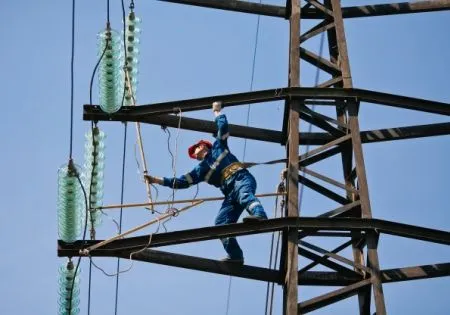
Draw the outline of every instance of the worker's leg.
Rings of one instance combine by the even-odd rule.
[[[235,181],[235,186],[233,191],[232,196],[237,203],[244,209],[248,210],[251,215],[258,217],[262,219],[267,219],[267,216],[259,200],[255,195],[256,187],[256,181],[254,177],[247,171],[237,174]]]
[[[243,210],[243,208],[233,202],[230,196],[226,196],[221,208],[215,220],[215,225],[223,225],[227,224],[236,223]],[[243,253],[236,240],[234,237],[230,237],[221,239],[223,245],[225,250],[230,258],[234,260],[239,260],[243,259]]]

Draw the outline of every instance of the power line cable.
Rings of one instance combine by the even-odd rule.
[[[126,36],[126,21],[124,0],[121,0],[122,13],[123,27],[123,37],[124,59],[124,77],[125,77],[123,90],[122,101],[122,107],[124,102],[125,96],[127,75],[126,74],[128,70],[127,67],[127,59]],[[124,129],[123,152],[122,163],[121,186],[121,204],[123,204],[124,196],[124,188],[126,152],[127,132],[127,122],[124,122]],[[120,268],[120,258],[117,258],[117,266],[115,290],[115,314],[117,315],[118,311],[119,282]],[[121,207],[119,216],[119,235],[122,229],[123,213],[123,207]],[[130,9],[134,9],[134,3],[132,0],[132,4],[130,4]]]
[[[92,96],[93,92],[93,83],[96,73],[109,45],[109,38],[107,37],[104,49],[93,70],[90,82],[89,95],[90,104],[92,104],[93,98]],[[88,212],[90,212],[92,208],[90,203],[92,190],[93,181],[92,180],[94,172],[95,167],[92,167],[91,175],[90,177],[91,181],[90,183],[89,198],[86,199],[86,210],[85,223],[83,239],[84,241],[86,237],[87,226],[88,222]],[[92,259],[89,262],[88,287],[87,315],[90,315],[91,301],[92,274]],[[95,128],[97,123],[91,122],[91,128],[93,151],[93,155],[96,156],[95,152],[97,147],[94,134],[94,126]],[[107,0],[107,30],[110,26],[110,2],[111,1]],[[91,239],[95,238],[94,224],[92,215],[90,216],[91,222]]]
[[[121,189],[121,204],[123,204],[124,196],[124,189],[125,169],[126,153],[127,131],[127,125],[128,124],[124,123],[124,136],[123,149],[122,168]],[[118,258],[117,261],[117,272],[116,279],[115,300],[115,314],[117,315],[118,311],[118,302],[119,286],[119,282],[120,258]],[[121,206],[120,210],[119,227],[119,234],[121,233],[122,227],[123,208]]]
[[[253,89],[254,77],[255,71],[256,59],[256,55],[257,51],[259,34],[260,22],[260,15],[257,16],[257,21],[255,37],[255,42],[253,54],[252,69],[251,75],[250,90],[251,92]],[[247,111],[246,126],[250,125],[249,124],[251,106],[252,105],[248,104]],[[247,143],[247,139],[244,140],[243,157],[243,163],[245,160],[246,151]],[[261,0],[259,2],[261,5]]]
[[[80,184],[82,184],[81,180],[77,171],[73,163],[73,123],[74,101],[74,72],[75,50],[75,19],[76,11],[75,0],[72,0],[71,42],[71,55],[70,78],[70,117],[70,123],[69,146],[69,162],[68,169],[74,168],[76,176]],[[69,295],[69,300],[68,311],[69,315],[71,314],[73,293],[75,283],[75,279],[81,262],[81,257],[79,257],[76,265]],[[86,202],[87,206],[87,197],[83,185],[81,185]],[[83,233],[83,239],[86,235],[86,227]]]
[[[70,121],[69,152],[69,159],[72,160],[73,150],[73,126],[74,98],[74,66],[75,44],[75,0],[73,0],[72,3],[72,19],[71,42],[71,62],[70,75],[71,85],[70,90],[71,88],[70,103]]]
[[[260,15],[258,15],[257,18],[257,22],[255,36],[255,43],[253,53],[252,69],[251,74],[250,91],[254,90],[253,89],[254,78],[256,61],[256,56],[258,44],[259,31],[260,25]],[[232,276],[229,277],[228,289],[227,298],[226,311],[226,315],[230,314],[229,313],[229,307],[231,298]],[[247,127],[249,124],[251,105],[249,104],[247,108],[247,112],[246,125]],[[245,160],[247,143],[247,139],[245,139],[244,142],[243,154],[242,161],[244,162]],[[263,1],[261,0],[258,2],[260,3]]]

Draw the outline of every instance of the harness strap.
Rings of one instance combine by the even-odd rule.
[[[208,182],[213,173],[216,169],[217,167],[223,159],[229,152],[229,151],[225,149],[219,156],[214,163],[210,166],[210,170],[208,172],[205,177],[205,181]]]

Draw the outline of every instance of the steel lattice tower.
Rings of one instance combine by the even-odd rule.
[[[450,104],[353,88],[343,19],[351,18],[450,10],[450,0],[425,1],[367,6],[342,7],[339,0],[307,0],[302,8],[299,1],[287,1],[286,7],[231,0],[161,0],[161,1],[269,16],[288,20],[290,25],[288,86],[275,89],[216,96],[124,108],[112,115],[103,113],[97,105],[84,105],[84,120],[129,121],[176,127],[179,119],[171,114],[181,108],[182,112],[209,109],[214,100],[222,100],[225,107],[279,100],[285,100],[284,122],[280,131],[235,125],[229,126],[233,136],[282,144],[286,145],[287,167],[287,212],[285,217],[252,224],[236,224],[155,234],[149,247],[154,247],[214,239],[223,237],[282,231],[282,246],[279,270],[248,266],[233,266],[213,260],[147,249],[132,257],[137,260],[276,283],[283,286],[283,314],[289,315],[306,313],[358,294],[359,314],[387,314],[382,284],[393,282],[446,276],[450,276],[450,263],[418,266],[385,270],[379,269],[378,240],[382,233],[435,243],[450,245],[450,232],[376,219],[372,217],[362,144],[375,142],[450,134],[450,123],[444,123],[396,128],[394,133],[389,129],[360,132],[358,116],[360,102],[364,102],[449,116]],[[299,182],[342,205],[315,217],[301,217],[299,207]],[[117,240],[91,252],[91,256],[103,256],[128,258],[130,253],[147,246],[148,235]],[[340,154],[344,183],[337,182],[327,176],[310,171],[305,167]],[[300,58],[329,74],[332,78],[314,87],[300,87]],[[298,285],[341,286],[338,290],[299,303]],[[331,251],[320,248],[303,240],[306,236],[345,237],[349,240]],[[302,46],[305,41],[324,32],[327,34],[329,58],[324,58]],[[216,129],[212,122],[189,118],[181,118],[181,129],[213,133]],[[70,244],[59,241],[58,256],[79,256],[79,249],[101,241],[89,241]],[[298,263],[300,255],[334,271],[321,271],[299,270]],[[342,196],[303,176],[301,172],[344,189],[346,193]],[[310,104],[334,106],[336,115],[329,117],[311,110]],[[325,131],[320,133],[300,133],[299,127],[300,121],[308,122]],[[301,32],[300,23],[304,18],[320,21],[308,31]],[[299,145],[314,145],[318,147],[304,154],[299,154]],[[350,259],[337,253],[350,246],[353,254]],[[370,310],[372,297],[376,310]]]

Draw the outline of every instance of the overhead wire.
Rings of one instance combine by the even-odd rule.
[[[260,22],[260,15],[257,16],[257,21],[255,37],[255,41],[253,54],[252,69],[251,74],[250,91],[253,91],[254,77],[255,72],[256,58],[258,43],[259,34]],[[251,108],[251,104],[247,104],[247,111],[246,126],[249,126],[249,121]],[[245,161],[245,157],[247,144],[247,139],[245,139],[244,142],[243,155],[243,159],[241,160]],[[261,5],[261,0],[259,2]]]
[[[253,52],[253,56],[251,76],[250,85],[250,91],[254,90],[253,89],[254,78],[256,62],[256,56],[257,52],[258,42],[260,23],[260,15],[258,15],[257,18],[256,30],[255,35],[255,42]],[[229,309],[231,297],[232,277],[231,275],[229,278],[227,297],[226,308],[226,315],[230,314],[229,313]],[[249,125],[250,117],[251,106],[249,103],[247,106],[246,127],[247,126]],[[244,139],[243,156],[241,161],[245,162],[247,143],[247,139]],[[262,0],[258,1],[261,5],[262,1]]]
[[[126,83],[127,79],[129,79],[127,75],[127,59],[126,38],[125,7],[124,0],[121,0],[122,13],[123,27],[123,36],[124,58],[124,66],[125,78],[123,90],[122,103],[122,107],[125,99]],[[121,184],[121,194],[120,198],[122,204],[124,199],[124,188],[126,157],[127,130],[127,122],[124,122],[124,127],[123,150],[122,161]],[[117,264],[116,269],[117,271],[115,287],[115,314],[117,314],[118,310],[119,283],[120,258],[117,258]],[[123,207],[121,206],[119,216],[119,235],[122,229],[123,215]],[[91,265],[92,263],[92,259],[90,259]],[[134,9],[134,2],[133,7]]]
[[[70,78],[70,82],[71,80],[70,87],[71,91],[70,92],[70,120],[69,151],[69,159],[72,160],[73,150],[73,120],[74,114],[73,116],[74,110],[74,66],[75,44],[75,1],[73,0],[72,3],[72,18],[71,41],[71,57]]]
[[[69,168],[71,165],[74,167],[76,176],[81,186],[83,192],[87,208],[87,199],[86,192],[82,184],[78,171],[73,165],[73,132],[74,92],[74,73],[75,51],[75,21],[76,11],[75,0],[72,0],[71,31],[71,55],[70,78],[70,90],[71,88],[70,97],[70,123],[69,146]],[[69,295],[68,315],[70,315],[72,310],[72,302],[74,290],[76,276],[74,276],[72,282]],[[79,257],[77,261],[76,266],[74,271],[74,275],[77,275],[81,261],[81,257]],[[87,228],[86,230],[86,226],[83,233],[83,240],[85,240]],[[71,260],[71,257],[68,258]]]
[[[101,62],[104,57],[109,45],[109,38],[107,37],[104,49],[95,66],[93,70],[90,82],[89,95],[90,104],[92,104],[93,98],[92,96],[93,92],[93,84],[96,73]],[[83,237],[83,241],[85,240],[86,236],[88,220],[88,213],[94,211],[99,211],[92,208],[90,203],[91,199],[92,187],[93,182],[92,179],[95,167],[92,167],[91,174],[90,179],[91,177],[89,196],[86,196],[86,208],[85,223]],[[89,263],[88,284],[88,290],[87,313],[88,315],[90,314],[91,302],[92,272],[92,259]],[[97,147],[94,135],[94,129],[98,123],[93,121],[91,123],[91,129],[93,150],[93,154],[95,157],[95,152]],[[108,0],[106,1],[107,11],[107,29],[111,28],[110,27],[110,1]],[[91,239],[95,239],[95,231],[93,217],[91,214]],[[83,187],[83,191],[85,195],[87,194]],[[107,215],[102,211],[101,211],[103,215]]]

